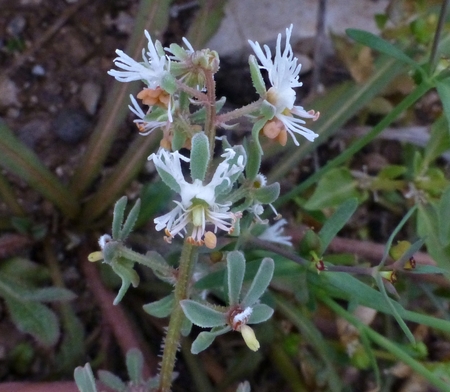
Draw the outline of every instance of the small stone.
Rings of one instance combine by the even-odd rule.
[[[26,19],[21,15],[17,15],[9,22],[6,28],[6,31],[10,34],[15,37],[18,37],[23,31],[26,25]]]
[[[90,115],[94,115],[96,112],[101,93],[101,87],[99,84],[92,82],[86,82],[82,85],[80,95],[80,99],[85,109]]]
[[[53,129],[58,138],[67,143],[71,144],[75,144],[79,142],[86,134],[90,125],[90,123],[86,116],[80,110],[74,109],[62,109],[59,113],[53,122]]]
[[[18,88],[16,84],[12,80],[8,79],[4,79],[0,78],[0,108],[4,107],[5,108],[11,106],[19,106],[18,97]]]
[[[45,120],[37,119],[33,119],[18,129],[17,134],[19,139],[26,145],[33,150],[37,143],[47,135],[50,128],[50,122]]]
[[[38,76],[44,76],[46,72],[45,71],[45,70],[41,65],[37,64],[33,66],[32,71],[31,71],[33,75]]]

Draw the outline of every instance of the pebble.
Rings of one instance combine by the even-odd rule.
[[[4,78],[4,79],[0,78],[0,108],[4,107],[15,106],[19,106],[18,98],[18,94],[19,90],[16,84],[12,80]]]
[[[45,70],[41,65],[37,64],[33,66],[32,71],[31,71],[33,75],[38,76],[44,76],[46,72],[45,71]]]
[[[58,114],[53,122],[53,130],[59,139],[67,143],[71,144],[75,144],[79,142],[87,133],[90,123],[86,116],[82,111],[75,109],[62,109]]]
[[[26,145],[33,150],[38,141],[45,137],[48,132],[50,128],[50,122],[44,120],[38,119],[33,119],[18,129],[17,134],[20,140]]]
[[[26,20],[22,15],[18,15],[11,19],[7,25],[6,30],[8,33],[15,37],[18,37],[23,31],[26,25]]]
[[[94,82],[85,82],[81,88],[80,95],[80,99],[85,109],[90,115],[94,115],[96,112],[98,104],[101,94],[101,86]]]

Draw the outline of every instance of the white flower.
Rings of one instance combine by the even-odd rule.
[[[264,44],[264,52],[258,42],[248,41],[261,64],[260,68],[265,69],[268,73],[269,80],[271,85],[266,95],[266,100],[275,107],[275,112],[274,118],[268,122],[268,129],[264,130],[265,135],[271,138],[279,137],[280,132],[284,133],[287,131],[293,139],[295,144],[300,145],[295,137],[294,132],[302,135],[311,142],[319,135],[302,125],[306,122],[300,118],[306,118],[315,120],[319,117],[319,113],[304,110],[302,106],[295,106],[296,93],[293,88],[303,86],[299,79],[299,73],[301,68],[301,64],[297,64],[298,60],[294,55],[289,41],[291,36],[293,24],[286,31],[286,41],[284,51],[281,50],[281,34],[278,35],[276,47],[275,57],[272,61],[272,54],[270,48]],[[281,144],[285,144],[286,140],[281,141],[282,137],[279,140]]]
[[[119,56],[114,60],[114,64],[124,71],[116,70],[111,70],[107,73],[121,82],[128,82],[138,80],[142,80],[146,83],[148,87],[154,89],[160,86],[163,78],[169,70],[170,62],[166,55],[162,51],[162,47],[159,52],[153,42],[149,33],[145,30],[145,34],[148,40],[148,50],[147,54],[143,48],[142,55],[144,62],[142,63],[136,61],[119,49],[115,51]],[[155,41],[157,46],[161,46],[159,42]]]
[[[134,122],[137,126],[141,135],[148,135],[156,129],[165,127],[168,125],[168,121],[159,121],[155,120],[153,121],[149,121],[145,119],[145,114],[137,102],[133,95],[129,95],[132,102],[133,106],[128,106],[129,108],[139,119],[134,120]]]
[[[283,235],[283,227],[287,222],[284,218],[272,225],[267,227],[265,231],[257,238],[267,241],[284,245],[293,246],[291,241],[292,237]]]
[[[236,153],[231,149],[227,149],[223,155],[225,159],[217,168],[210,182],[205,185],[197,179],[190,183],[185,180],[182,170],[180,160],[187,162],[191,160],[176,152],[171,152],[160,148],[157,154],[153,154],[148,158],[153,161],[160,174],[162,173],[172,188],[180,194],[182,201],[175,201],[176,207],[168,213],[153,220],[158,231],[165,229],[166,239],[169,243],[177,234],[183,237],[183,232],[186,233],[186,225],[193,224],[193,230],[188,240],[193,244],[200,246],[205,244],[205,235],[209,238],[206,244],[215,247],[215,243],[211,237],[216,236],[211,232],[206,232],[206,224],[214,225],[214,234],[219,229],[229,233],[233,230],[236,219],[239,215],[230,211],[231,202],[226,202],[221,204],[216,201],[217,196],[232,185],[230,177],[242,172],[244,168],[244,156],[239,156],[236,163],[230,163]]]

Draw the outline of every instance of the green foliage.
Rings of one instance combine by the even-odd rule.
[[[191,161],[190,163],[191,177],[193,180],[197,180],[204,181],[206,173],[210,159],[210,149],[209,142],[207,136],[203,133],[197,133],[192,138]]]

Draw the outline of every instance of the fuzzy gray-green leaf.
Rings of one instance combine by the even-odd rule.
[[[272,316],[274,311],[272,308],[265,304],[257,304],[252,307],[252,313],[249,318],[248,323],[249,324],[257,324],[266,321]]]
[[[93,376],[92,368],[88,362],[84,367],[78,366],[74,371],[74,378],[77,386],[80,392],[97,392],[94,375]]]
[[[216,337],[225,333],[231,330],[231,328],[227,326],[227,327],[222,328],[215,331],[206,332],[201,332],[197,337],[192,344],[191,349],[192,354],[197,354],[209,347]]]
[[[144,361],[141,351],[135,348],[131,348],[126,355],[126,365],[129,376],[131,381],[135,384],[140,384],[143,380],[142,376]]]
[[[259,268],[247,293],[245,297],[242,302],[242,305],[244,308],[255,304],[265,291],[270,283],[273,275],[274,269],[274,261],[270,258],[264,258],[261,263]]]
[[[126,384],[117,376],[114,374],[108,371],[103,370],[99,370],[97,373],[100,380],[103,384],[117,392],[125,392],[127,388]]]
[[[245,271],[245,259],[242,253],[238,251],[234,251],[227,254],[227,275],[228,291],[229,305],[235,305],[239,303],[239,298],[244,277]]]
[[[117,240],[120,239],[120,234],[123,221],[125,208],[127,203],[127,197],[123,195],[115,204],[113,217],[112,230],[112,235],[113,239]]]
[[[265,85],[264,80],[261,73],[260,68],[257,61],[255,56],[250,54],[249,59],[249,64],[252,82],[257,92],[260,96],[264,97],[266,93],[266,89]]]
[[[255,190],[254,195],[257,201],[262,204],[269,204],[274,202],[278,199],[280,192],[280,186],[278,182],[269,185]]]
[[[143,308],[145,312],[155,317],[162,318],[169,316],[172,311],[174,303],[174,296],[175,295],[171,294],[157,301],[144,305]]]
[[[180,303],[184,313],[189,320],[194,324],[204,328],[222,326],[226,324],[226,315],[223,313],[213,309],[210,307],[192,300],[182,300]]]
[[[120,233],[120,240],[125,240],[131,232],[134,227],[134,226],[139,215],[141,202],[140,199],[137,199],[135,204],[130,211],[128,215]]]
[[[203,181],[205,177],[207,168],[209,163],[210,155],[210,151],[208,138],[203,132],[195,134],[192,138],[191,161],[190,163],[191,177],[194,180],[199,179],[197,180]]]

